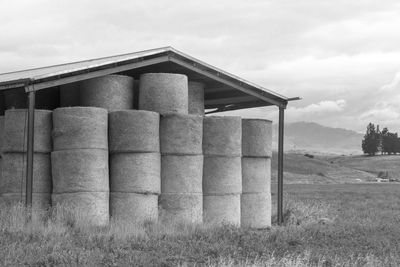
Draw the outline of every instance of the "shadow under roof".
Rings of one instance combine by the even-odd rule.
[[[70,63],[46,67],[0,74],[0,90],[4,90],[25,87],[26,91],[35,91],[47,88],[56,87],[61,85],[106,75],[111,74],[120,74],[132,76],[137,79],[144,73],[157,72],[178,73],[187,75],[189,80],[201,82],[205,83],[205,109],[215,109],[216,112],[239,109],[273,105],[285,108],[288,102],[299,98],[288,98],[277,93],[247,81],[178,51],[171,47],[164,47],[155,49],[120,55]]]

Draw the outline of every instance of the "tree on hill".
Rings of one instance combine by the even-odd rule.
[[[369,123],[367,127],[367,129],[366,133],[362,142],[362,149],[365,154],[371,155],[375,155],[375,154],[378,150],[379,140],[380,138],[378,133],[376,132],[374,124],[370,123]]]

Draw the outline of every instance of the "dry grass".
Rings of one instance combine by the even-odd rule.
[[[220,227],[208,225],[195,225],[170,222],[166,224],[150,223],[139,225],[124,221],[111,221],[107,227],[90,227],[81,214],[67,208],[59,208],[48,212],[33,211],[31,223],[26,222],[26,211],[22,206],[0,207],[0,265],[16,266],[20,265],[49,266],[59,265],[112,266],[201,266],[205,265],[212,266],[400,266],[400,261],[398,241],[400,237],[400,185],[396,188],[391,185],[292,185],[286,187],[285,215],[286,223],[283,227],[275,226],[268,230],[256,230],[237,228],[228,225]]]

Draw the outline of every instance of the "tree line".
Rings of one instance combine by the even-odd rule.
[[[362,141],[362,149],[364,153],[372,156],[379,152],[382,154],[390,154],[388,155],[400,153],[400,139],[397,133],[393,133],[389,131],[387,127],[383,128],[381,132],[378,124],[376,129],[374,123],[368,123],[367,130]]]

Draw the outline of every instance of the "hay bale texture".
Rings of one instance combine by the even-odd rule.
[[[202,146],[203,124],[203,117],[195,115],[177,114],[167,114],[161,115],[160,126],[160,138],[161,154],[168,154],[197,155],[202,154]]]
[[[204,87],[205,87],[204,83],[199,82],[189,81],[188,84],[188,110],[189,114],[194,114],[204,116]]]
[[[111,192],[137,193],[141,193],[145,194],[150,193],[155,194],[159,194],[161,189],[160,181],[161,165],[160,153],[117,153],[110,155],[110,188]]]
[[[270,193],[255,193],[251,194],[247,192],[246,194],[242,194],[241,199],[241,225],[245,227],[258,228],[266,228],[271,226],[271,197]]]
[[[135,193],[115,192],[110,192],[110,204],[111,216],[116,219],[120,219],[125,220],[141,223],[147,221],[158,221],[158,195],[154,194],[139,194]]]
[[[54,150],[79,149],[87,148],[88,149],[108,149],[108,115],[107,110],[101,108],[91,107],[67,107],[65,108],[59,108],[53,111],[53,136]]]
[[[110,151],[111,153],[122,152],[160,152],[159,129],[159,114],[154,112],[149,111],[127,110],[125,111],[120,111],[110,112],[109,117],[109,131]]]
[[[230,224],[240,226],[241,215],[240,208],[240,194],[231,194],[229,195],[204,195],[203,200],[203,205],[204,221],[213,224]]]
[[[24,193],[26,189],[26,153],[4,153],[2,157],[2,178],[0,181],[0,193]],[[33,160],[33,193],[52,193],[52,184],[51,167],[50,154],[40,153],[35,153]]]
[[[242,152],[243,156],[252,157],[272,157],[272,121],[260,119],[242,119]]]
[[[4,133],[3,152],[26,152],[27,148],[26,138],[27,132],[27,123],[28,111],[25,109],[15,109],[11,110],[6,110],[4,122]],[[34,131],[34,152],[48,153],[52,151],[52,142],[51,138],[52,124],[52,112],[47,110],[35,110]]]
[[[92,225],[97,225],[102,226],[108,224],[109,220],[109,192],[75,192],[73,193],[60,193],[62,194],[53,193],[51,197],[53,206],[58,206],[67,207],[73,209],[76,213],[80,215],[83,220],[85,220]]]
[[[108,151],[100,149],[74,149],[70,150],[55,151],[51,153],[53,184],[53,193],[65,193],[88,192],[109,192],[109,179],[108,156]]]
[[[153,111],[163,114],[164,113],[177,113],[188,114],[188,80],[186,75],[166,73],[148,73],[140,75],[139,94],[139,109]]]
[[[133,78],[129,76],[119,75],[108,75],[100,77],[82,81],[80,85],[80,101],[82,106],[90,106],[103,108],[109,111],[132,109],[134,101],[133,99],[134,95],[133,86]]]
[[[255,157],[242,157],[242,181],[243,193],[265,193],[270,192],[271,180],[271,158]]]
[[[204,155],[227,156],[233,157],[236,156],[241,157],[241,146],[242,136],[241,119],[240,117],[232,116],[211,116],[204,118],[203,127],[203,151]]]
[[[188,194],[180,193],[164,193],[160,195],[159,204],[160,202],[160,219],[167,221],[172,221],[194,223],[202,223],[203,211],[203,197],[201,193],[192,193]]]
[[[67,107],[80,106],[80,90],[79,85],[81,85],[78,82],[67,84],[60,86],[60,106],[63,107]]]

